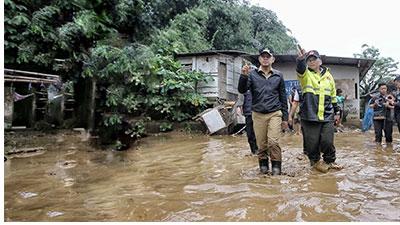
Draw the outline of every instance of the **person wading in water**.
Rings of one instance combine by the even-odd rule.
[[[239,78],[238,91],[243,94],[250,90],[252,97],[252,117],[254,125],[254,130],[259,153],[258,151],[259,164],[261,173],[265,174],[269,172],[269,156],[271,160],[272,175],[281,175],[282,156],[281,149],[279,145],[279,140],[282,134],[282,129],[286,130],[288,127],[288,111],[283,74],[279,71],[272,68],[272,65],[275,59],[270,51],[264,48],[259,51],[258,60],[260,64],[259,68],[251,70],[249,65],[243,66],[242,73]]]
[[[321,172],[325,173],[332,169],[341,169],[344,167],[335,163],[336,157],[336,152],[334,144],[334,121],[339,119],[340,110],[337,104],[335,82],[329,68],[322,66],[322,61],[318,52],[313,50],[306,53],[304,49],[299,48],[296,71],[298,79],[300,83],[302,91],[302,103],[300,109],[301,124],[303,128],[304,141],[303,145],[309,159],[312,167]],[[324,160],[320,161],[322,151]]]

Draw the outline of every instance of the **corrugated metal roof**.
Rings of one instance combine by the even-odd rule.
[[[235,50],[208,50],[206,51],[199,52],[185,53],[180,53],[176,54],[176,57],[196,56],[213,55],[221,54],[237,56],[242,55],[250,55],[249,53],[241,51]]]

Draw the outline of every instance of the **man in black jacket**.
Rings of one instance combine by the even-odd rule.
[[[279,145],[279,139],[281,135],[282,129],[288,129],[288,113],[287,104],[283,74],[279,71],[272,68],[272,65],[275,60],[271,52],[267,49],[260,49],[258,59],[260,64],[259,68],[251,70],[249,65],[245,65],[242,69],[242,73],[239,80],[238,91],[243,94],[249,89],[252,95],[252,115],[257,144],[259,152],[258,154],[259,160],[260,172],[266,174],[269,170],[269,156],[271,159],[272,171],[272,175],[277,175],[281,174],[281,164],[282,160],[281,149]]]
[[[397,124],[398,130],[400,133],[400,75],[397,75],[395,79],[394,80],[395,86],[396,84],[396,89],[393,93],[393,94],[395,98],[395,102],[394,106],[395,106],[394,110],[395,110],[394,114],[395,114],[394,118]]]
[[[379,95],[373,98],[372,103],[370,107],[374,109],[374,115],[373,119],[375,135],[375,142],[380,145],[382,141],[382,130],[384,130],[386,143],[391,144],[393,140],[392,136],[393,128],[393,123],[392,119],[390,115],[390,109],[395,109],[394,103],[394,99],[389,99],[387,92],[387,86],[385,83],[381,83],[378,85],[379,91]]]
[[[245,117],[246,128],[246,133],[252,154],[258,154],[258,148],[256,142],[256,137],[254,132],[252,116],[252,109],[251,111],[252,105],[252,99],[251,92],[248,90],[244,95],[244,100],[242,108],[243,113]]]

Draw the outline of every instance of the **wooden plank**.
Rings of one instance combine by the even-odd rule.
[[[9,75],[5,74],[4,76],[5,78],[16,79],[31,80],[37,80],[41,81],[45,80],[48,81],[52,81],[56,82],[58,80],[53,79],[39,78],[33,77],[23,76],[19,76]]]
[[[44,147],[33,147],[31,148],[27,148],[15,149],[9,150],[6,154],[10,155],[11,154],[27,153],[41,151],[45,150]]]
[[[15,73],[30,74],[28,75],[39,76],[45,76],[49,77],[60,78],[60,76],[59,75],[49,74],[41,73],[26,71],[18,70],[8,69],[4,69],[5,72]]]
[[[4,81],[9,82],[14,82],[29,83],[44,83],[51,84],[56,82],[54,81],[44,81],[32,80],[28,80],[16,79],[4,78]]]

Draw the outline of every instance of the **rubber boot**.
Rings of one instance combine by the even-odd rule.
[[[281,175],[281,161],[271,161],[272,173],[273,177],[275,175]]]
[[[263,174],[267,174],[269,171],[269,162],[268,158],[266,159],[259,159],[260,172]]]

